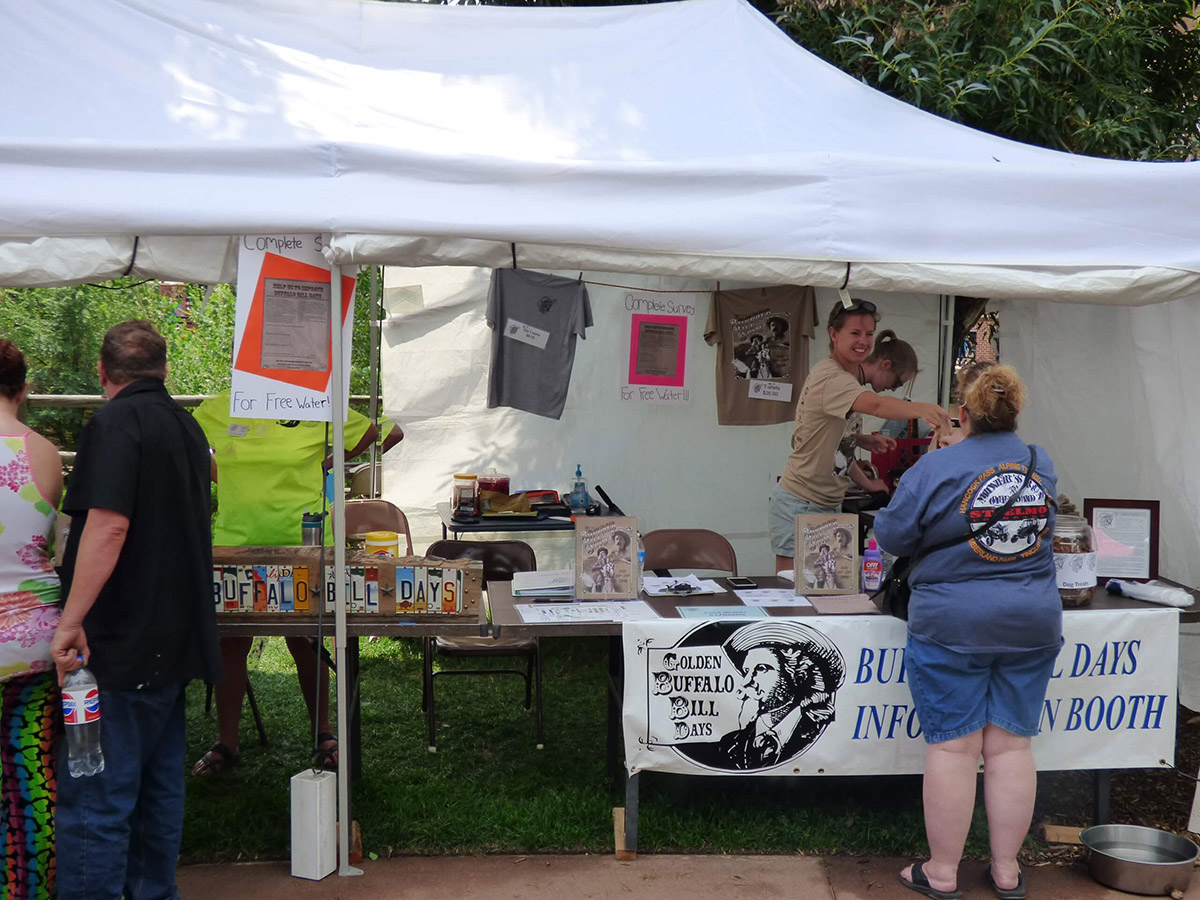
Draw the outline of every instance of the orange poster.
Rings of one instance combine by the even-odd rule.
[[[237,316],[230,414],[236,417],[328,420],[330,416],[329,392],[332,363],[330,331],[331,269],[320,252],[321,235],[263,235],[243,237],[240,247]],[[342,377],[348,389],[350,333],[346,326],[351,318],[355,278],[343,275],[341,298],[345,369]]]

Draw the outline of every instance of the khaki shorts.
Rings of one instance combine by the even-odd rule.
[[[794,557],[795,517],[799,514],[818,513],[840,513],[839,509],[824,508],[796,496],[781,485],[777,485],[770,502],[768,523],[772,549],[776,556]]]

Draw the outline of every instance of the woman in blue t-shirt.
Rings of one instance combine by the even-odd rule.
[[[974,810],[977,764],[983,755],[992,865],[985,874],[998,898],[1026,897],[1016,856],[1031,823],[1036,787],[1036,771],[1030,740],[1036,734],[1048,684],[1062,641],[1062,610],[1056,584],[1052,544],[1056,479],[1050,456],[1038,446],[1033,474],[1025,484],[1031,449],[1014,432],[1027,392],[1011,366],[976,365],[960,375],[962,441],[923,458],[901,478],[891,504],[877,515],[875,529],[880,546],[898,556],[918,556],[926,549],[972,531],[977,535],[919,558],[912,569],[906,669],[927,745],[924,773],[924,814],[932,858],[901,871],[904,886],[939,900],[958,898],[957,871]],[[994,525],[980,527],[1018,489],[1021,495]]]

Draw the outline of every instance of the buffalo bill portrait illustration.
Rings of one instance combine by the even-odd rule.
[[[825,635],[808,626],[796,622],[766,620],[737,628],[721,647],[742,674],[737,691],[741,701],[737,728],[726,733],[716,743],[676,745],[676,750],[702,764],[721,769],[748,770],[771,768],[798,756],[811,746],[834,719],[836,689],[844,682],[845,666],[840,651]]]

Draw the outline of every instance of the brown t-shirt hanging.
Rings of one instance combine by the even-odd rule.
[[[714,292],[704,336],[707,343],[718,347],[716,381],[718,420],[720,425],[769,425],[793,420],[800,391],[808,371],[809,345],[816,324],[815,293],[812,287],[786,285]]]

